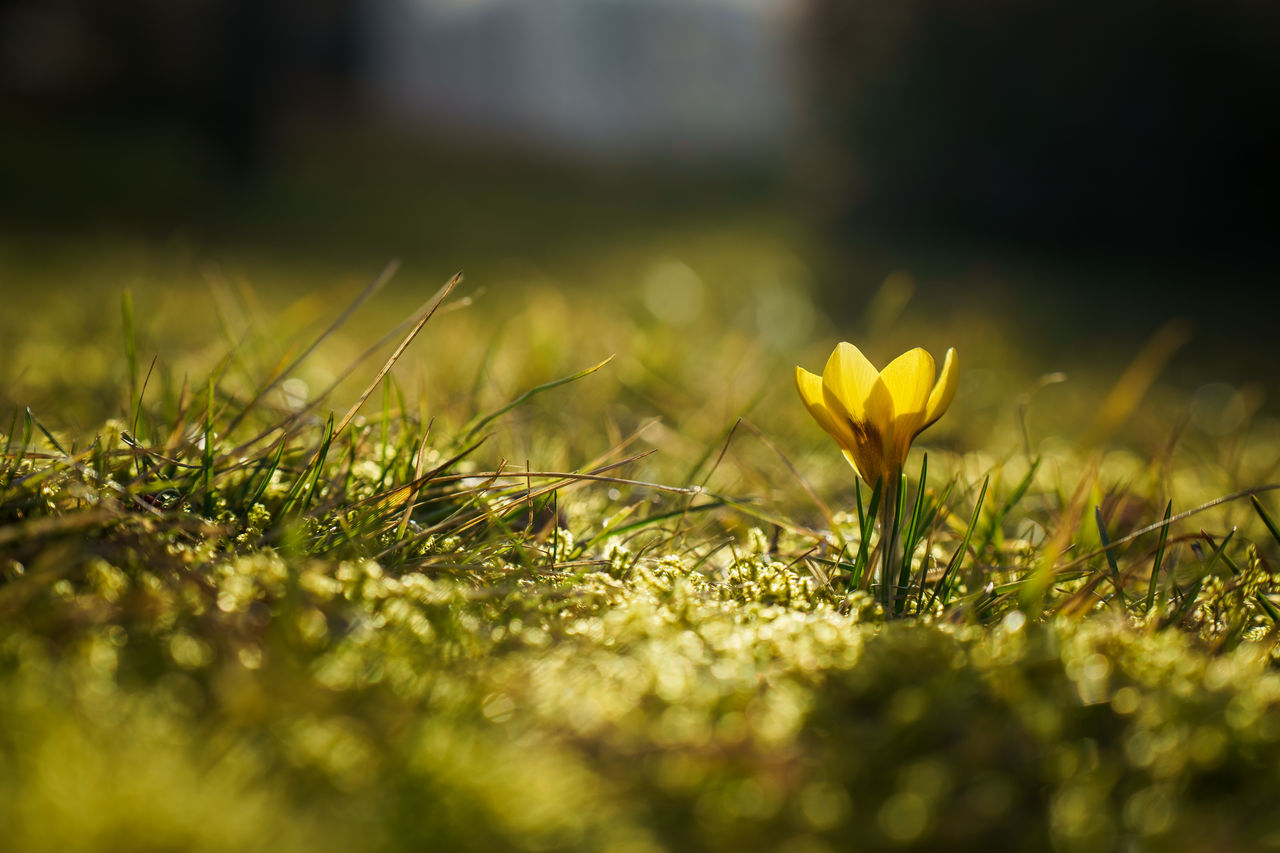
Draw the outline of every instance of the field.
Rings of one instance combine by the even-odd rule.
[[[89,230],[73,238],[16,232],[0,245],[0,820],[9,850],[832,850],[851,849],[1254,850],[1280,846],[1280,677],[1275,662],[1280,603],[1280,505],[1274,492],[1280,444],[1269,364],[1222,326],[1192,329],[1184,306],[1078,305],[1060,289],[1033,294],[1043,269],[947,278],[945,256],[866,245],[856,294],[825,287],[812,236],[759,200],[650,208],[606,230],[606,204],[567,206],[540,223],[539,188],[510,193],[502,177],[458,210],[462,189],[361,220],[374,233],[345,254],[305,220],[309,203],[371,205],[376,194],[313,200],[302,177],[269,216],[297,230],[255,241],[252,221],[215,239]],[[958,394],[941,420],[918,438],[906,461],[895,548],[884,548],[872,496],[796,396],[793,367],[818,371],[838,340],[852,340],[880,366],[912,346],[958,351]],[[879,576],[887,552],[900,585],[891,597]]]

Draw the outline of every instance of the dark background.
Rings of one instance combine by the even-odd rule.
[[[1268,2],[997,0],[794,0],[788,3],[549,0],[544,4],[434,0],[4,0],[0,5],[0,229],[10,246],[52,245],[89,235],[165,241],[178,235],[214,256],[248,247],[374,267],[391,255],[477,272],[503,258],[551,263],[585,242],[624,241],[653,228],[755,215],[780,222],[812,268],[826,309],[853,324],[890,272],[910,269],[919,301],[943,316],[954,305],[982,303],[1034,329],[1033,339],[1067,347],[1118,334],[1140,339],[1172,317],[1189,316],[1197,326],[1199,357],[1241,363],[1256,376],[1273,374],[1278,172],[1275,161],[1280,99],[1277,12]]]

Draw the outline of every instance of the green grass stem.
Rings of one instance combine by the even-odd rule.
[[[959,571],[973,534],[976,529],[990,481],[989,474],[984,480],[974,507],[973,513],[959,545],[935,586],[929,602],[922,612],[931,612],[936,602],[940,599],[944,607],[948,604],[955,577]]]
[[[1172,515],[1172,499],[1167,504],[1154,557],[1145,601],[1144,612],[1149,613],[1155,605],[1160,573],[1163,561],[1170,525],[1170,519]]]

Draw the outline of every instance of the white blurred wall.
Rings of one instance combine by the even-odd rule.
[[[722,157],[759,157],[778,152],[791,132],[797,110],[788,54],[789,28],[800,0],[375,0],[371,7],[369,55],[375,98],[399,117],[439,126],[445,125],[574,152],[608,156],[651,156],[698,160]]]

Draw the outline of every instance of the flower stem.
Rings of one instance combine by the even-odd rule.
[[[897,528],[898,493],[900,488],[901,474],[897,471],[892,471],[885,477],[879,523],[880,530],[879,535],[883,560],[880,576],[881,590],[881,600],[887,617],[893,614],[896,603],[896,579],[894,567],[901,564],[900,546]]]

